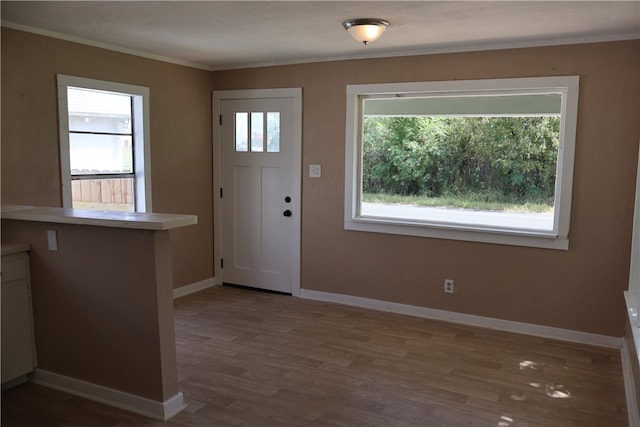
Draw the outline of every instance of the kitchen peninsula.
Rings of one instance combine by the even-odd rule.
[[[31,245],[30,260],[35,342],[38,365],[32,377],[32,381],[162,420],[170,418],[184,407],[182,393],[178,391],[173,311],[170,230],[198,223],[195,215],[115,212],[28,206],[3,206],[1,211],[2,223],[2,243],[25,243]]]

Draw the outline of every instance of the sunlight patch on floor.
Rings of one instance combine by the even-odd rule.
[[[503,415],[497,425],[497,427],[509,427],[514,421],[514,419],[510,417]]]

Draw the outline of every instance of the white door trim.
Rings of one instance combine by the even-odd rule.
[[[292,173],[293,185],[292,210],[298,214],[291,217],[293,223],[291,271],[292,277],[292,296],[298,296],[300,292],[301,221],[301,166],[302,128],[302,88],[281,88],[279,89],[261,89],[213,91],[212,103],[213,121],[213,160],[213,202],[214,251],[215,255],[214,264],[214,277],[221,278],[220,261],[220,256],[222,252],[221,231],[222,224],[221,217],[221,208],[220,191],[222,180],[221,149],[221,128],[219,119],[221,112],[221,101],[226,100],[237,99],[292,98],[294,110],[293,114],[294,118],[293,122]]]

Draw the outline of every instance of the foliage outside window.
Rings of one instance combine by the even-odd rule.
[[[567,249],[577,99],[577,77],[546,78],[368,85],[348,86],[347,147],[345,225],[346,229]]]

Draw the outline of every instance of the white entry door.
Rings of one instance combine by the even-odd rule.
[[[229,95],[242,96],[243,92],[230,94],[226,91],[214,93],[214,103],[218,99],[220,135],[220,189],[219,200],[221,256],[219,271],[223,282],[281,292],[297,294],[299,287],[300,207],[300,96],[258,97],[275,92],[249,91],[255,97],[233,98]],[[274,94],[287,95],[292,90],[280,90]],[[299,88],[295,93],[300,94]]]

